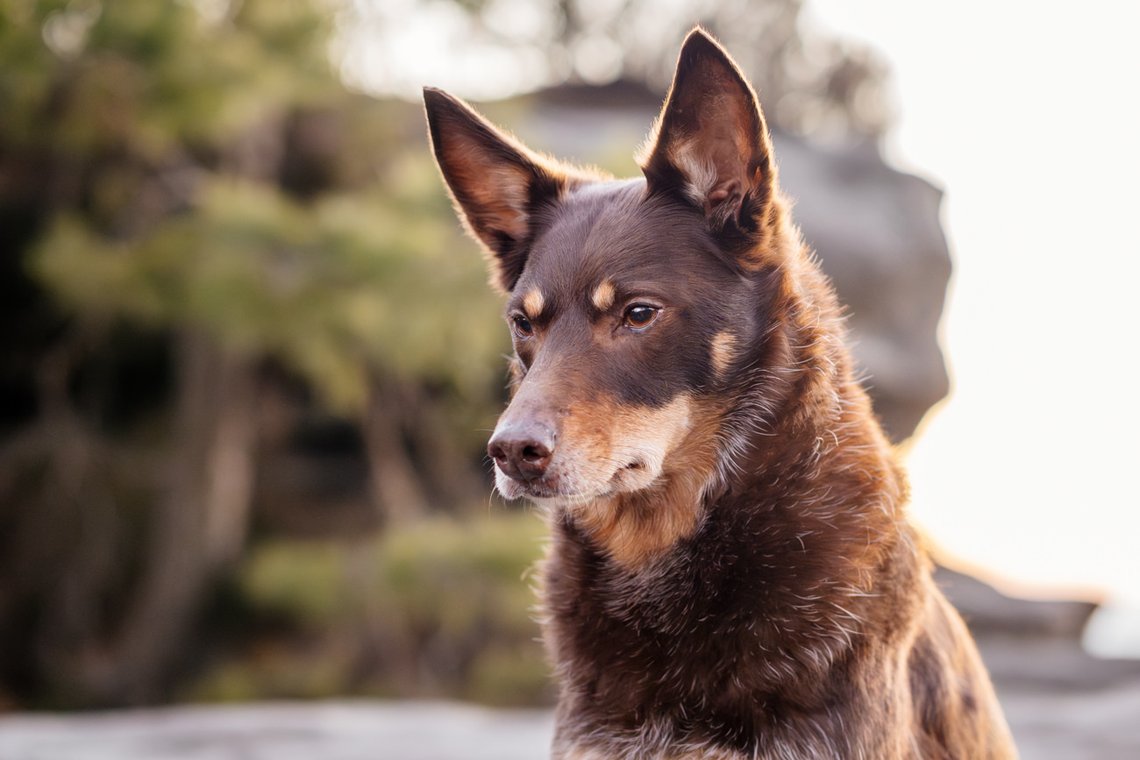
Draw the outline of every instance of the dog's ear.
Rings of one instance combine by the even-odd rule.
[[[424,95],[430,138],[436,159],[454,202],[458,214],[473,237],[482,244],[488,258],[492,284],[508,293],[521,275],[533,234],[533,217],[543,205],[553,203],[569,187],[582,179],[555,161],[539,156],[495,127],[464,102],[438,89],[424,88]]]
[[[672,85],[654,130],[641,153],[641,164],[651,192],[669,192],[682,195],[703,210],[713,231],[728,238],[750,237],[764,222],[776,181],[769,134],[754,91],[727,52],[700,28],[691,31],[682,47]]]

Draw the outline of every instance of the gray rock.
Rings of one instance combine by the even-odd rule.
[[[949,392],[949,381],[937,334],[951,270],[950,254],[940,222],[941,191],[925,181],[890,168],[873,145],[851,145],[827,148],[780,134],[774,136],[782,186],[795,202],[793,215],[809,245],[815,250],[847,310],[853,351],[885,430],[897,442],[910,436],[926,412]]]
[[[977,641],[980,652],[996,685],[1005,692],[1052,693],[1058,695],[1101,692],[1140,684],[1140,660],[1104,659],[1091,656],[1081,647],[1084,630],[1098,603],[1085,600],[1031,600],[1006,596],[979,579],[939,566],[935,574],[935,580],[962,615]]]
[[[966,620],[975,636],[1004,635],[1065,638],[1074,641],[1079,640],[1089,619],[1098,607],[1097,602],[1077,600],[1033,600],[1010,597],[1001,593],[988,584],[971,576],[943,567],[937,567],[934,580]]]

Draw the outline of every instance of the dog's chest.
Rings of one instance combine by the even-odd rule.
[[[597,736],[618,727],[613,733],[614,744],[599,757],[622,757],[620,747],[672,746],[679,736],[694,746],[692,757],[736,757],[730,754],[709,754],[714,738],[739,738],[755,733],[757,717],[763,713],[763,682],[778,680],[784,673],[773,670],[758,631],[750,629],[751,617],[731,612],[730,600],[700,593],[700,583],[682,563],[663,566],[635,577],[608,573],[602,567],[579,566],[568,573],[558,564],[548,567],[546,583],[547,641],[561,672],[563,694],[561,712],[580,734]],[[631,751],[630,757],[650,757]]]
[[[732,746],[717,740],[686,737],[677,733],[675,727],[661,724],[641,726],[634,730],[607,731],[584,723],[576,723],[572,715],[558,724],[553,754],[554,760],[828,760],[855,757],[909,760],[909,756],[883,747],[881,755],[865,748],[858,754],[852,754],[849,742],[832,739],[835,726],[792,725],[773,729],[756,738],[748,747]]]
[[[846,751],[837,753],[833,741],[846,742],[842,704],[849,704],[851,681],[832,665],[844,641],[841,633],[821,626],[821,617],[799,597],[779,594],[781,575],[770,572],[764,559],[775,551],[762,540],[728,538],[729,530],[716,534],[717,559],[708,558],[699,545],[712,528],[708,523],[686,551],[640,573],[622,574],[571,533],[558,536],[544,570],[545,635],[560,677],[559,733],[562,758],[704,758],[732,760],[772,757],[781,759],[847,757]]]

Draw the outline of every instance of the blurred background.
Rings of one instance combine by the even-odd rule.
[[[481,713],[521,723],[464,723],[436,701],[411,714],[398,700],[455,700],[495,707],[545,708],[554,697],[534,622],[528,569],[543,550],[543,525],[523,506],[493,499],[484,442],[505,400],[507,334],[475,245],[462,237],[426,145],[419,89],[429,83],[470,99],[537,149],[633,176],[633,154],[659,108],[682,36],[698,21],[722,39],[755,84],[775,134],[782,183],[796,202],[796,217],[849,307],[855,350],[888,433],[908,452],[916,516],[939,553],[941,579],[977,634],[1027,757],[1135,757],[1140,706],[1140,527],[1136,283],[1140,116],[1129,88],[1140,59],[1131,39],[1140,11],[1104,0],[1082,4],[817,0],[0,0],[0,713],[0,757],[94,757],[82,731],[66,750],[67,711],[184,704],[380,698],[370,725],[401,727],[422,751],[424,726],[458,725],[456,737],[516,731],[540,749],[492,749],[487,757],[541,757],[549,713]],[[475,757],[472,749],[417,755],[380,733],[392,757]],[[300,711],[274,724],[328,737]],[[170,727],[203,736],[200,721]]]

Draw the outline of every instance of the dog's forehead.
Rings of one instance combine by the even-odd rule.
[[[540,285],[545,291],[576,292],[605,280],[639,282],[667,280],[707,257],[714,246],[698,215],[674,202],[646,195],[644,179],[594,183],[577,189],[565,196],[554,210],[547,226],[535,242],[523,279],[528,286]]]

